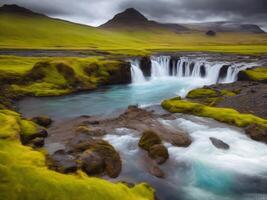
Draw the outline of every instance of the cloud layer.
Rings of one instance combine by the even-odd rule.
[[[93,25],[99,25],[111,18],[115,14],[127,8],[132,7],[136,8],[149,18],[163,22],[179,22],[177,23],[216,21],[236,21],[260,24],[260,25],[267,26],[267,0],[133,0],[85,0],[36,0],[1,0],[0,5],[7,4],[17,4],[31,9],[37,12],[43,13],[50,16],[65,19],[72,21]]]

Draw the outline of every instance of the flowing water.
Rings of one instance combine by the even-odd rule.
[[[170,154],[170,159],[161,168],[166,174],[166,179],[159,179],[150,175],[147,171],[146,154],[138,148],[138,136],[135,131],[123,128],[118,129],[113,133],[104,136],[121,154],[123,165],[122,173],[117,180],[132,182],[141,182],[146,181],[156,188],[158,197],[164,200],[247,200],[254,199],[267,200],[267,145],[249,139],[241,130],[207,119],[179,115],[176,120],[163,120],[159,119],[161,123],[172,128],[186,131],[194,141],[189,148],[179,148],[166,143]],[[173,59],[169,56],[153,56],[151,60],[151,76],[145,77],[140,67],[140,62],[136,60],[131,61],[132,84],[106,87],[93,92],[71,95],[63,97],[43,98],[28,98],[19,102],[19,109],[24,115],[29,117],[44,114],[48,115],[56,119],[62,119],[85,115],[106,115],[115,111],[125,109],[128,105],[137,104],[144,106],[159,104],[162,100],[176,95],[185,96],[188,91],[194,88],[217,83],[229,83],[235,81],[240,70],[255,66],[253,63],[210,62],[203,58],[191,58],[183,57],[179,59]],[[215,148],[210,141],[209,137],[215,137],[222,140],[231,146],[229,150],[223,150]]]

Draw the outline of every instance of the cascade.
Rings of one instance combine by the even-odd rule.
[[[136,59],[134,60],[130,60],[131,66],[131,73],[132,83],[141,83],[146,82],[146,80],[141,69],[140,68],[140,61]]]
[[[198,58],[182,57],[175,59],[170,56],[151,56],[151,79],[161,78],[165,77],[174,77],[181,78],[185,77],[189,78],[190,77],[201,78],[211,84],[220,83],[229,83],[233,82],[237,80],[237,76],[239,72],[248,68],[255,66],[255,63],[241,63],[221,62],[209,61],[204,58]],[[142,71],[141,71],[139,62],[136,60],[131,62],[132,66],[131,70],[133,83],[140,83],[146,81]]]

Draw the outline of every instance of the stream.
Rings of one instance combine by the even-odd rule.
[[[210,119],[176,114],[176,120],[168,120],[158,119],[161,123],[174,129],[186,131],[192,138],[194,142],[187,148],[176,147],[166,142],[170,156],[169,160],[160,168],[166,173],[165,179],[158,179],[147,172],[147,165],[145,159],[145,154],[138,146],[139,138],[135,131],[122,127],[103,137],[110,142],[121,155],[123,167],[120,176],[114,181],[141,182],[148,182],[156,189],[158,197],[162,200],[249,200],[253,199],[262,200],[267,200],[267,145],[249,139],[241,129],[222,124]],[[83,115],[90,115],[107,116],[124,110],[130,105],[138,105],[145,108],[151,106],[159,105],[163,99],[170,98],[178,95],[184,97],[192,89],[217,83],[228,83],[235,82],[239,71],[256,66],[256,63],[250,63],[222,61],[216,62],[201,58],[182,57],[174,61],[170,56],[151,56],[151,71],[149,76],[145,77],[140,67],[140,61],[136,59],[130,60],[131,64],[132,84],[126,85],[119,85],[104,87],[93,92],[77,94],[60,97],[38,98],[26,98],[18,103],[20,113],[27,117],[42,115],[47,115],[56,120],[62,120],[74,118]],[[218,149],[210,143],[209,137],[216,137],[231,146],[229,150]]]

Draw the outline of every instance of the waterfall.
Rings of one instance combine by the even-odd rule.
[[[204,58],[193,58],[189,57],[171,58],[171,56],[151,56],[151,79],[166,77],[188,78],[192,77],[196,78],[200,78],[204,80],[209,84],[222,83],[229,83],[233,82],[237,80],[237,76],[240,71],[255,66],[255,63],[247,63],[223,62],[209,61]],[[132,61],[132,77],[133,83],[138,83],[146,81],[137,61]]]
[[[130,60],[131,66],[131,73],[132,83],[141,83],[146,82],[146,80],[141,69],[140,68],[140,64],[139,60],[135,59],[137,60]]]
[[[169,76],[170,61],[171,57],[169,56],[161,56],[157,57],[151,57],[151,68],[152,66],[151,72],[151,76],[152,78],[159,77]]]

